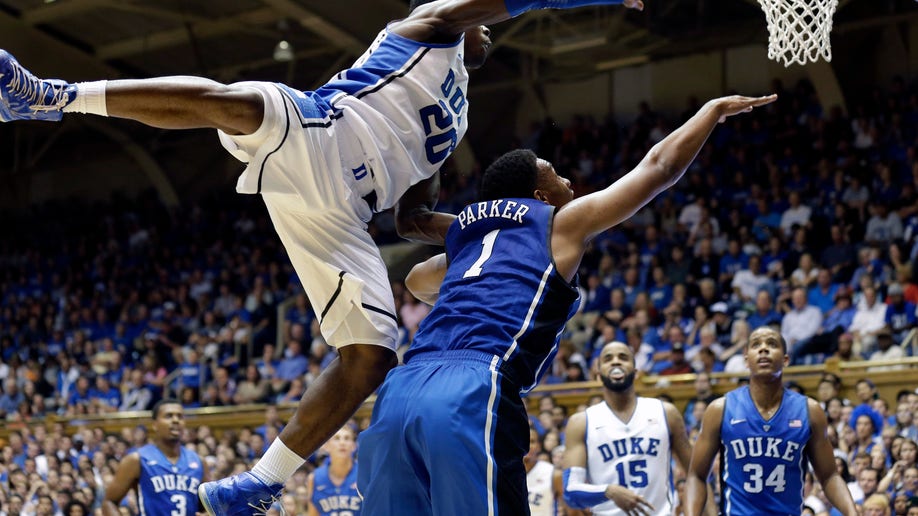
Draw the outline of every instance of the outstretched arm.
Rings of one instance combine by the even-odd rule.
[[[442,41],[453,40],[465,31],[478,26],[500,22],[531,10],[549,8],[565,9],[591,5],[605,5],[622,4],[626,7],[643,10],[643,0],[439,0],[419,7],[413,11],[409,17],[392,25],[391,30],[400,35],[416,41]]]
[[[720,445],[720,429],[723,418],[724,398],[719,398],[711,403],[704,413],[701,430],[693,451],[691,461],[688,469],[685,487],[686,499],[686,516],[694,516],[701,515],[707,499],[708,491],[707,479],[710,473],[714,459]]]
[[[552,252],[560,273],[567,278],[571,278],[578,267],[587,242],[599,233],[627,219],[657,195],[677,182],[700,150],[715,126],[730,116],[749,111],[756,107],[776,101],[777,95],[756,98],[733,96],[711,100],[702,107],[697,114],[653,147],[637,167],[605,189],[574,200],[559,210],[555,217],[552,241]]]
[[[811,435],[806,448],[807,457],[813,466],[814,472],[831,504],[845,516],[856,516],[858,512],[852,497],[844,481],[836,470],[832,447],[827,437],[827,420],[824,412],[815,400],[808,398],[808,409],[811,428]]]

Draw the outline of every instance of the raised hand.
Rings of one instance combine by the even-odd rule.
[[[736,95],[715,99],[710,102],[715,104],[720,114],[719,122],[723,123],[727,117],[746,112],[750,112],[753,108],[772,103],[777,99],[777,95],[773,94],[768,96],[756,97],[748,97]]]
[[[642,0],[623,0],[623,6],[627,8],[634,9],[641,11],[644,9],[644,4]]]

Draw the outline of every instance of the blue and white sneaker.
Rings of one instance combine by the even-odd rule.
[[[265,516],[275,502],[280,499],[283,488],[283,484],[268,485],[257,478],[250,472],[246,472],[216,481],[202,483],[198,488],[198,495],[208,513],[212,516]],[[281,515],[285,514],[281,506]]]
[[[0,121],[5,122],[16,120],[33,120],[60,121],[63,115],[62,108],[71,102],[76,96],[76,86],[58,79],[43,80],[36,77],[21,65],[7,52],[0,48]]]

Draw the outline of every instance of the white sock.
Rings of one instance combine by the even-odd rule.
[[[306,460],[288,448],[278,436],[272,443],[264,455],[256,464],[251,472],[255,476],[260,480],[270,485],[280,483],[284,483],[304,464]]]
[[[77,91],[75,98],[71,103],[64,107],[62,111],[69,113],[86,113],[104,116],[108,116],[106,103],[105,92],[107,81],[99,81],[76,83]]]

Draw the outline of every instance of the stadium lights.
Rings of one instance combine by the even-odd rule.
[[[285,40],[281,40],[275,47],[273,53],[273,60],[280,62],[291,62],[294,58],[294,54],[293,49],[289,42]]]

